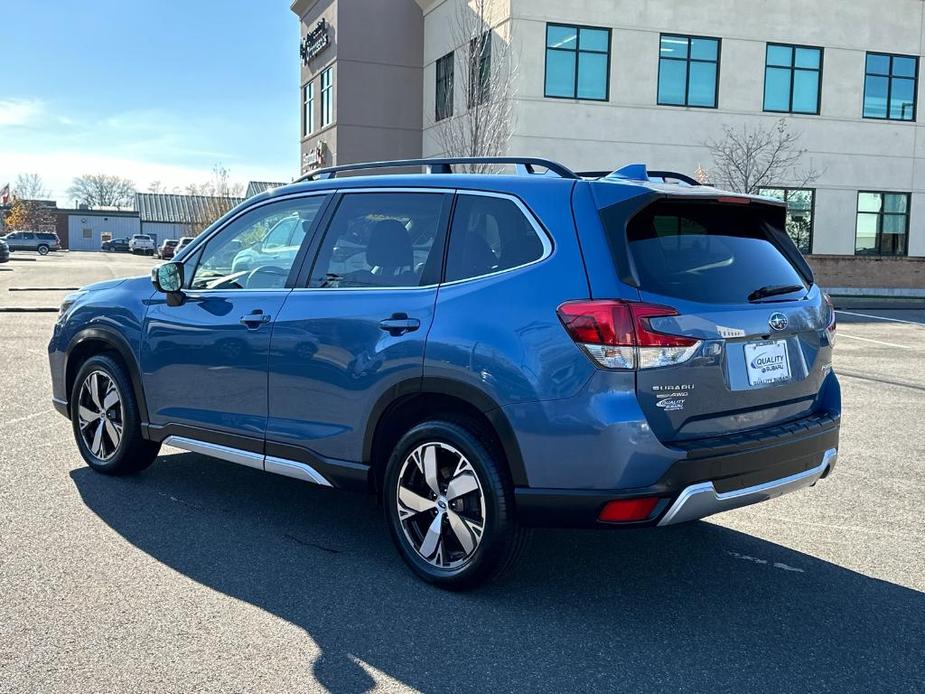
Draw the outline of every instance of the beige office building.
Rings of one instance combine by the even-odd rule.
[[[789,200],[793,235],[829,285],[859,289],[888,287],[901,294],[925,289],[925,140],[918,105],[920,57],[925,49],[925,4],[920,0],[778,0],[771,2],[664,0],[490,0],[488,18],[496,53],[510,53],[513,78],[509,153],[553,158],[576,170],[612,170],[630,162],[711,178],[715,163],[707,142],[723,139],[723,128],[769,128],[782,118],[805,151],[791,180],[769,181],[764,192]],[[325,165],[386,158],[429,157],[443,155],[439,130],[450,119],[466,117],[468,97],[460,73],[467,68],[470,45],[456,45],[461,6],[473,11],[480,0],[298,0],[291,6],[302,22],[302,171]],[[802,174],[811,168],[816,174],[808,184]]]

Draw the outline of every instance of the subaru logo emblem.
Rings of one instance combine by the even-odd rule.
[[[787,317],[783,313],[775,312],[770,317],[768,323],[771,328],[776,331],[781,331],[787,328],[789,322]]]

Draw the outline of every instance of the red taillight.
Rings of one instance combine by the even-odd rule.
[[[640,498],[616,500],[608,502],[599,513],[599,520],[605,522],[628,522],[639,521],[647,519],[659,501],[659,497],[644,497]]]
[[[723,196],[718,198],[718,203],[747,205],[751,203],[751,200],[748,198],[733,196]]]
[[[651,318],[679,315],[674,308],[652,304],[611,300],[565,302],[558,309],[558,314],[566,329],[575,341],[584,344],[617,346],[666,347],[688,347],[697,343],[696,339],[665,334],[653,330],[650,323]]]

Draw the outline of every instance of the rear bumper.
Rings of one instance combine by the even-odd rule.
[[[523,525],[549,527],[640,527],[663,526],[695,520],[709,515],[773,498],[814,484],[834,469],[838,449],[839,423],[838,415],[822,415],[793,426],[778,428],[730,445],[728,440],[710,442],[709,446],[699,444],[684,451],[686,455],[669,468],[655,484],[647,487],[619,490],[583,490],[516,488],[515,495],[518,518]],[[648,518],[640,521],[615,524],[598,521],[600,511],[608,501],[652,496],[660,498]]]

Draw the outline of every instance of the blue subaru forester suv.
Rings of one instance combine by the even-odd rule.
[[[215,223],[152,276],[93,284],[65,299],[49,348],[55,406],[71,420],[78,449],[91,468],[110,475],[141,471],[154,461],[162,444],[326,486],[377,494],[399,553],[421,579],[460,589],[492,578],[512,563],[530,526],[624,528],[678,524],[813,485],[835,468],[839,432],[840,388],[831,364],[836,312],[785,231],[785,208],[775,200],[720,192],[682,176],[634,165],[605,176],[576,174],[557,163],[536,158],[383,162],[332,168],[248,200]],[[288,232],[285,253],[241,253],[260,246],[283,221]],[[414,167],[428,173],[374,175],[389,167]],[[475,165],[500,167],[489,174],[461,174]]]

